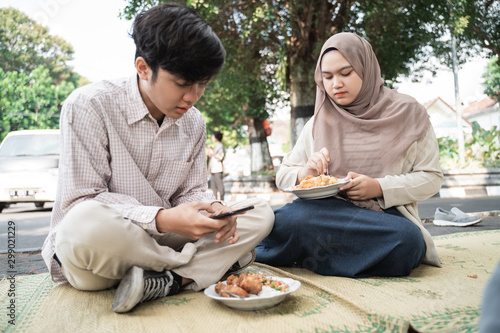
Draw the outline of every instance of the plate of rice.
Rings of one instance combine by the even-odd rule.
[[[338,178],[331,176],[322,175],[315,177],[309,176],[301,180],[301,181],[298,185],[294,186],[284,189],[284,191],[289,192],[294,194],[298,197],[304,199],[318,199],[330,197],[335,195],[339,192],[339,188],[343,185],[349,182],[350,180],[346,181],[345,179]]]

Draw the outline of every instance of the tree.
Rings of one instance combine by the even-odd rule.
[[[268,4],[257,2],[232,2],[216,0],[210,2],[210,6],[200,6],[196,7],[200,14],[205,17],[216,31],[224,31],[221,37],[228,55],[224,68],[217,78],[217,83],[209,86],[208,91],[200,102],[200,106],[208,120],[206,125],[213,127],[229,124],[231,129],[238,133],[240,138],[247,134],[251,150],[251,171],[255,173],[266,170],[272,170],[273,166],[263,123],[269,116],[280,97],[280,87],[276,86],[277,65],[282,42],[275,38],[274,34],[267,33],[276,31],[276,18]],[[246,125],[247,133],[242,133],[242,124]]]
[[[498,102],[500,102],[500,57],[497,56],[492,58],[488,63],[486,72],[483,74],[485,90],[484,93],[492,97]]]
[[[451,2],[456,5],[455,14],[451,13],[452,19],[461,20],[465,23],[463,26],[463,32],[461,39],[463,43],[468,43],[470,46],[486,50],[491,54],[495,54],[498,58],[500,55],[500,1],[496,0],[464,0]]]
[[[243,75],[237,68],[248,68],[252,64],[262,65],[255,56],[255,49],[260,48],[260,55],[270,52],[276,56],[267,60],[278,61],[271,66],[261,68],[272,68],[276,70],[275,77],[283,79],[285,88],[290,95],[291,117],[291,140],[292,146],[303,125],[314,113],[315,85],[313,77],[319,51],[325,40],[333,34],[344,31],[353,31],[369,40],[379,61],[383,78],[388,86],[394,85],[401,76],[409,75],[417,80],[422,69],[435,70],[429,61],[434,55],[444,64],[451,64],[450,33],[459,37],[459,63],[463,63],[472,53],[497,52],[499,40],[499,2],[490,0],[475,1],[469,0],[398,0],[254,0],[250,1],[232,0],[220,1],[193,0],[182,2],[195,8],[213,24],[226,45],[237,42],[243,47],[233,49],[228,58],[237,57],[238,62],[232,70]],[[155,4],[160,1],[131,0],[124,11],[130,15],[145,6]],[[248,18],[260,21],[248,30]],[[259,17],[251,13],[264,9],[265,15]],[[258,40],[267,41],[267,45],[258,44]],[[269,81],[259,79],[254,82],[265,83]],[[233,66],[228,62],[227,68]]]
[[[48,28],[39,24],[20,11],[13,8],[0,8],[0,68],[7,72],[14,71],[19,71],[29,73],[38,67],[42,66],[48,69],[51,77],[58,82],[68,79],[76,82],[79,78],[66,63],[71,59],[74,52],[72,46],[58,36],[51,36],[48,32]]]
[[[0,8],[0,140],[10,131],[25,129],[50,128],[58,128],[59,116],[62,103],[72,90],[88,81],[73,71],[67,64],[73,53],[72,46],[59,37],[50,35],[47,28],[30,19],[27,15],[13,8]]]
[[[276,30],[276,22],[271,8],[266,3],[256,2],[231,2],[220,0],[213,0],[209,4],[202,1],[179,1],[185,4],[193,6],[212,26],[218,32],[225,32],[219,34],[228,54],[224,68],[218,76],[208,86],[204,95],[198,104],[206,120],[209,134],[212,130],[221,130],[224,134],[226,144],[231,140],[234,146],[248,136],[251,149],[252,164],[251,171],[256,172],[272,169],[273,165],[271,159],[263,125],[263,121],[268,118],[276,102],[280,97],[280,88],[276,83],[277,67],[279,52],[283,40],[274,39],[274,35],[268,33]],[[132,19],[139,10],[146,9],[157,4],[162,1],[133,1],[123,11],[122,16]]]
[[[63,81],[56,85],[50,75],[50,70],[41,66],[29,73],[12,71],[6,72],[0,68],[0,139],[4,138],[8,132],[24,129],[43,129],[58,128],[60,111],[62,103],[75,87],[73,83],[68,81]]]

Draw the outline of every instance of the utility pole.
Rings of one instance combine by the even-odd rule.
[[[459,88],[458,77],[457,58],[456,49],[456,38],[452,31],[451,35],[452,51],[452,65],[454,77],[455,98],[455,102],[457,125],[457,135],[458,143],[459,161],[462,166],[465,164],[465,149],[463,128],[462,121],[463,123],[462,110],[462,106],[460,100]]]

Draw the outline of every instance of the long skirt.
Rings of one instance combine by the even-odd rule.
[[[331,197],[317,200],[309,200],[297,199],[275,211],[275,222],[272,231],[256,248],[256,261],[274,266],[284,266],[305,268],[322,275],[352,277],[385,276],[407,276],[422,260],[426,251],[426,246],[422,233],[418,227],[394,208],[390,208],[382,212],[365,209],[343,200]]]

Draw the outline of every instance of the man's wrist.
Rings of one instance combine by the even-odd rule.
[[[168,231],[165,225],[165,222],[168,221],[168,218],[166,218],[166,214],[168,214],[167,209],[160,209],[157,214],[155,218],[157,232],[164,233],[168,232]]]

